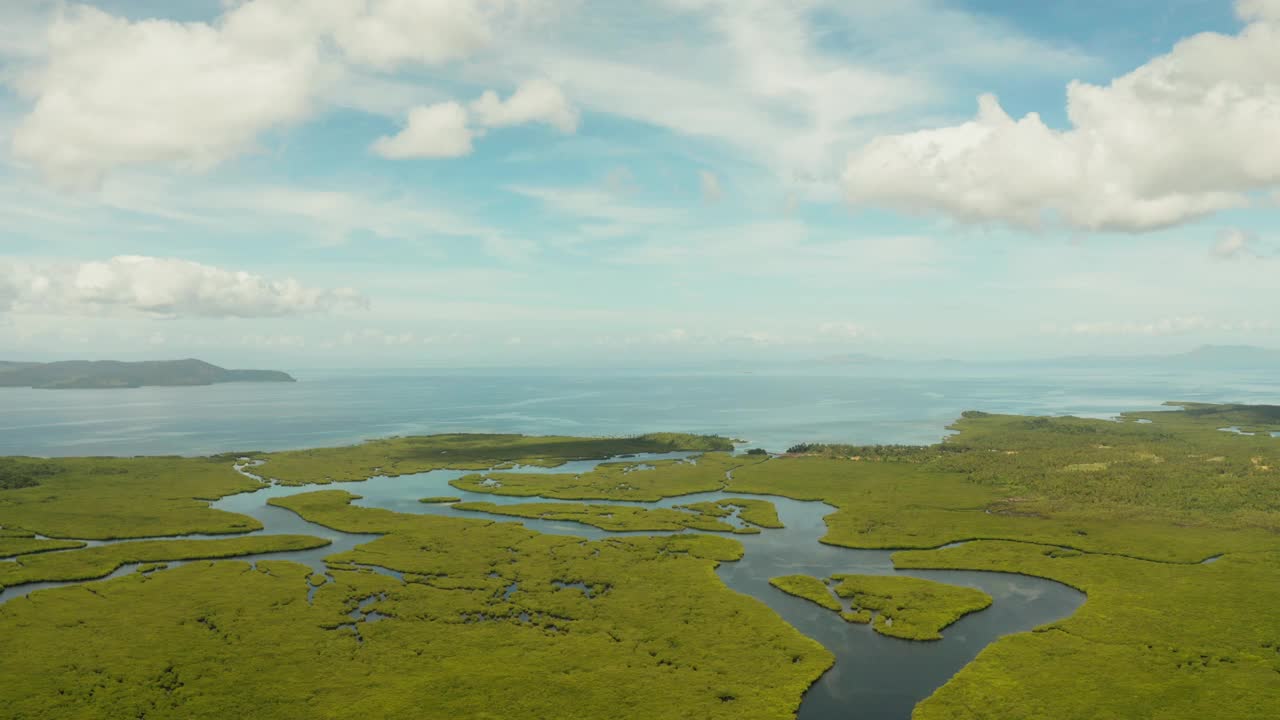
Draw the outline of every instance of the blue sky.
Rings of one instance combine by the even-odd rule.
[[[724,0],[334,0],[109,0],[87,5],[32,0],[0,7],[0,357],[199,357],[225,363],[287,366],[644,365],[817,358],[834,354],[980,358],[1180,351],[1206,342],[1279,346],[1280,150],[1270,141],[1280,109],[1280,0],[1046,3],[922,0],[879,2]]]

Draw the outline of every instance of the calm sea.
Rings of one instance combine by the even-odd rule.
[[[454,432],[515,432],[535,434],[621,435],[655,431],[685,431],[726,434],[775,451],[801,441],[839,441],[865,443],[931,443],[946,435],[946,426],[964,410],[1111,417],[1122,411],[1154,409],[1167,400],[1280,403],[1280,379],[1264,373],[1156,373],[1130,370],[1060,371],[1005,369],[993,371],[904,377],[877,375],[564,371],[560,372],[322,371],[297,372],[295,384],[230,384],[204,387],[113,390],[44,390],[0,388],[0,455],[79,455],[196,454],[336,445],[384,436]]]

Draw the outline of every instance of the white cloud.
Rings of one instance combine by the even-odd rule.
[[[491,42],[494,15],[509,4],[496,0],[361,0],[341,3],[349,8],[345,21],[337,26],[333,34],[336,43],[352,61],[384,70],[391,70],[406,62],[436,65],[467,57]]]
[[[1236,7],[1237,14],[1240,18],[1248,21],[1259,20],[1267,20],[1280,21],[1280,0],[1237,0]]]
[[[865,329],[857,324],[849,322],[824,322],[819,325],[818,332],[820,336],[837,339],[856,339],[865,335]]]
[[[277,317],[368,306],[366,300],[352,288],[320,289],[305,287],[293,279],[271,280],[246,272],[229,270],[180,259],[137,256],[120,256],[99,262],[35,264],[10,259],[0,260],[0,309],[5,308],[3,294],[9,294],[8,309],[29,314],[89,315],[125,311],[161,316],[240,317]]]
[[[1224,260],[1231,260],[1247,258],[1256,258],[1261,257],[1256,249],[1257,237],[1253,234],[1237,228],[1228,228],[1221,233],[1211,250],[1211,255],[1216,258]]]
[[[271,16],[259,2],[232,11],[219,26],[152,20],[130,22],[89,7],[74,5],[59,15],[49,30],[47,64],[19,80],[19,90],[34,98],[35,105],[16,130],[12,141],[15,158],[37,165],[59,184],[95,186],[104,172],[118,165],[159,161],[202,171],[250,148],[260,131],[302,120],[310,111],[309,97],[319,60],[314,42],[285,18]]]
[[[504,127],[535,122],[548,124],[567,134],[576,131],[579,121],[578,113],[570,105],[563,92],[555,83],[540,78],[523,82],[510,97],[503,102],[493,90],[487,91],[470,106],[479,123],[487,127]]]
[[[523,83],[511,97],[503,102],[494,91],[487,91],[467,108],[454,101],[442,102],[433,105],[415,107],[410,111],[406,125],[397,135],[380,137],[372,146],[374,152],[388,159],[431,158],[449,158],[469,155],[473,149],[473,138],[483,135],[485,130],[474,130],[470,127],[471,115],[482,127],[504,127],[535,122],[547,123],[567,134],[577,129],[578,117],[558,87],[544,79]]]
[[[1257,20],[1234,37],[1207,32],[1182,41],[1171,51],[1103,87],[1077,81],[1068,86],[1068,113],[1073,128],[1062,132],[1048,127],[1034,112],[1015,122],[991,95],[982,96],[978,118],[963,125],[876,138],[849,157],[844,176],[847,193],[854,202],[942,212],[965,221],[1001,221],[1035,227],[1049,214],[1074,227],[1093,230],[1145,231],[1173,225],[1222,209],[1247,205],[1250,193],[1280,183],[1280,146],[1273,141],[1280,104],[1280,22],[1259,2],[1239,6]]]
[[[942,10],[931,0],[904,0],[889,10],[868,11],[831,0],[678,3],[690,14],[672,18],[663,0],[603,5],[561,0],[223,0],[224,14],[210,22],[131,21],[71,5],[46,42],[29,41],[31,32],[10,39],[0,28],[0,55],[44,58],[35,72],[23,73],[19,86],[35,104],[14,141],[15,154],[65,184],[89,185],[119,166],[150,163],[203,170],[254,149],[265,133],[306,120],[322,107],[348,107],[398,117],[447,97],[431,76],[389,73],[459,63],[451,80],[501,88],[535,75],[504,101],[490,91],[471,104],[477,129],[540,121],[571,133],[579,122],[575,105],[730,144],[810,193],[832,194],[839,172],[838,151],[866,136],[866,120],[931,98],[938,85],[919,67],[903,70],[902,57],[920,58],[918,31]],[[1078,61],[1002,26],[997,33],[965,13],[948,12],[946,26],[964,28],[949,46],[958,57],[982,48],[999,47],[999,57],[983,57],[984,66],[1025,69],[1030,58],[1058,68]],[[838,53],[825,41],[834,15],[844,15],[856,48],[877,41],[877,52]],[[450,152],[464,153],[457,125]],[[0,22],[26,14],[0,10]],[[885,31],[913,27],[911,34]]]
[[[704,201],[712,204],[717,203],[722,199],[723,195],[722,187],[718,176],[713,172],[702,170],[699,175],[702,196]]]
[[[351,87],[360,67],[388,70],[407,63],[436,65],[464,58],[489,44],[499,23],[523,16],[529,0],[341,0],[319,4],[298,0],[229,0],[225,13],[212,22],[132,21],[83,5],[70,5],[55,14],[44,43],[17,43],[0,34],[0,52],[17,57],[43,56],[35,67],[8,80],[35,104],[13,135],[13,152],[19,160],[36,165],[60,185],[96,187],[104,173],[120,166],[155,163],[202,171],[251,150],[262,132],[303,121],[316,111],[318,94],[348,87],[354,96],[337,104],[388,109],[410,89],[383,81],[377,88]]]
[[[1053,334],[1092,336],[1139,336],[1152,337],[1214,332],[1253,332],[1273,329],[1273,322],[1266,320],[1245,320],[1217,321],[1197,315],[1188,315],[1145,321],[1082,321],[1061,325],[1049,323],[1041,327],[1043,331]]]
[[[409,114],[406,126],[396,135],[379,138],[373,145],[373,151],[386,158],[393,159],[422,158],[448,158],[464,156],[472,152],[472,132],[468,126],[467,110],[455,102],[442,102],[434,105],[414,108]]]

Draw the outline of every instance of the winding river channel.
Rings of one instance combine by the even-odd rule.
[[[818,543],[827,530],[822,518],[836,510],[828,504],[768,496],[777,508],[784,529],[767,529],[756,535],[734,535],[746,548],[742,560],[720,564],[717,574],[729,587],[762,601],[799,630],[820,642],[837,657],[835,665],[806,693],[798,716],[803,720],[905,720],[915,704],[937,689],[995,639],[1069,616],[1086,599],[1082,593],[1055,582],[1013,574],[959,571],[896,571],[887,551],[846,549]],[[305,521],[289,510],[268,505],[268,499],[323,489],[344,489],[362,497],[354,504],[406,513],[490,518],[506,522],[519,522],[534,531],[596,539],[616,534],[576,523],[516,518],[455,510],[448,505],[420,503],[419,497],[447,495],[498,504],[525,503],[541,499],[472,493],[455,489],[447,483],[469,472],[441,470],[397,477],[375,477],[361,482],[293,487],[265,484],[259,491],[229,496],[212,503],[214,508],[253,516],[265,526],[258,534],[303,534],[327,538],[332,544],[312,550],[245,556],[231,560],[288,559],[325,573],[323,558],[373,540],[377,535],[343,533]],[[841,573],[913,576],[982,589],[994,598],[990,608],[967,616],[943,631],[944,639],[933,642],[914,642],[881,636],[866,625],[849,624],[831,612],[769,586],[768,578],[799,573],[823,577]],[[596,501],[592,503],[664,507],[744,495],[715,491],[671,498],[655,503]],[[41,589],[73,583],[34,583],[5,589],[0,595],[0,604]],[[518,468],[523,472],[586,472],[602,461],[575,461],[552,469]],[[673,455],[627,457],[628,462],[684,456]],[[116,577],[137,571],[137,565],[129,565],[108,576]],[[183,539],[227,536],[186,535]]]

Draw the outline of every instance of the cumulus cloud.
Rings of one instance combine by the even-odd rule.
[[[484,128],[503,127],[536,122],[549,124],[566,133],[575,132],[578,122],[578,116],[557,86],[545,80],[533,80],[521,85],[511,97],[503,102],[494,91],[487,91],[467,108],[453,101],[417,107],[410,111],[406,125],[397,135],[379,138],[372,147],[374,152],[389,159],[462,157],[473,151],[473,139],[484,134]],[[472,115],[481,129],[471,129]]]
[[[122,311],[161,316],[236,317],[277,317],[367,307],[367,300],[352,288],[322,289],[306,287],[293,279],[273,280],[243,271],[233,271],[180,259],[139,256],[119,256],[103,261],[41,265],[0,258],[0,308],[6,308],[4,297],[8,286],[7,309],[24,312],[75,315],[91,315]]]
[[[455,102],[445,102],[433,105],[414,108],[410,113],[405,127],[397,135],[380,137],[373,145],[373,152],[390,159],[462,157],[471,153],[473,133],[468,126],[467,110]]]
[[[314,43],[282,17],[272,17],[254,3],[230,14],[220,26],[152,20],[130,22],[86,6],[70,6],[49,28],[47,64],[22,79],[18,88],[36,101],[12,136],[14,157],[38,165],[54,180],[67,185],[92,186],[112,167],[131,163],[164,162],[195,169],[207,169],[251,146],[258,133],[268,128],[301,120],[309,112],[314,76],[319,61]]]
[[[1170,52],[1103,86],[1075,81],[1066,90],[1070,130],[1050,129],[1035,112],[1014,121],[991,94],[980,98],[977,118],[961,125],[876,138],[849,156],[844,173],[845,189],[853,203],[889,205],[915,211],[938,211],[964,221],[999,221],[1034,227],[1050,216],[1076,228],[1138,232],[1171,226],[1222,209],[1248,205],[1251,193],[1280,183],[1280,145],[1273,141],[1280,110],[1280,17],[1276,0],[1245,0],[1236,6],[1241,16],[1252,22],[1235,37],[1207,32],[1182,41]]]
[[[1237,16],[1247,21],[1258,20],[1271,20],[1280,21],[1280,0],[1238,0],[1236,7]]]
[[[505,102],[492,90],[486,92],[479,98],[471,103],[471,109],[480,124],[487,127],[504,127],[535,122],[541,122],[552,126],[564,133],[571,133],[577,130],[579,119],[577,111],[571,107],[561,88],[548,80],[539,78],[523,82]]]
[[[722,187],[718,176],[710,171],[702,170],[699,174],[702,197],[704,201],[712,204],[717,203],[722,199],[723,195]]]
[[[121,166],[159,162],[200,172],[252,149],[262,132],[303,121],[314,112],[323,85],[353,66],[389,70],[407,63],[435,65],[464,58],[492,41],[492,28],[509,8],[521,9],[528,0],[334,0],[320,4],[303,0],[228,0],[226,12],[213,22],[178,22],[155,19],[133,21],[82,5],[70,5],[55,14],[38,61],[12,81],[17,90],[33,101],[33,108],[12,134],[13,156],[42,169],[52,180],[67,186],[93,187],[106,172]]]
[[[434,65],[464,58],[489,44],[492,39],[492,25],[494,14],[510,3],[464,0],[362,0],[343,3],[348,7],[349,19],[334,30],[334,39],[351,60],[383,70],[390,70],[403,63],[412,62]]]

